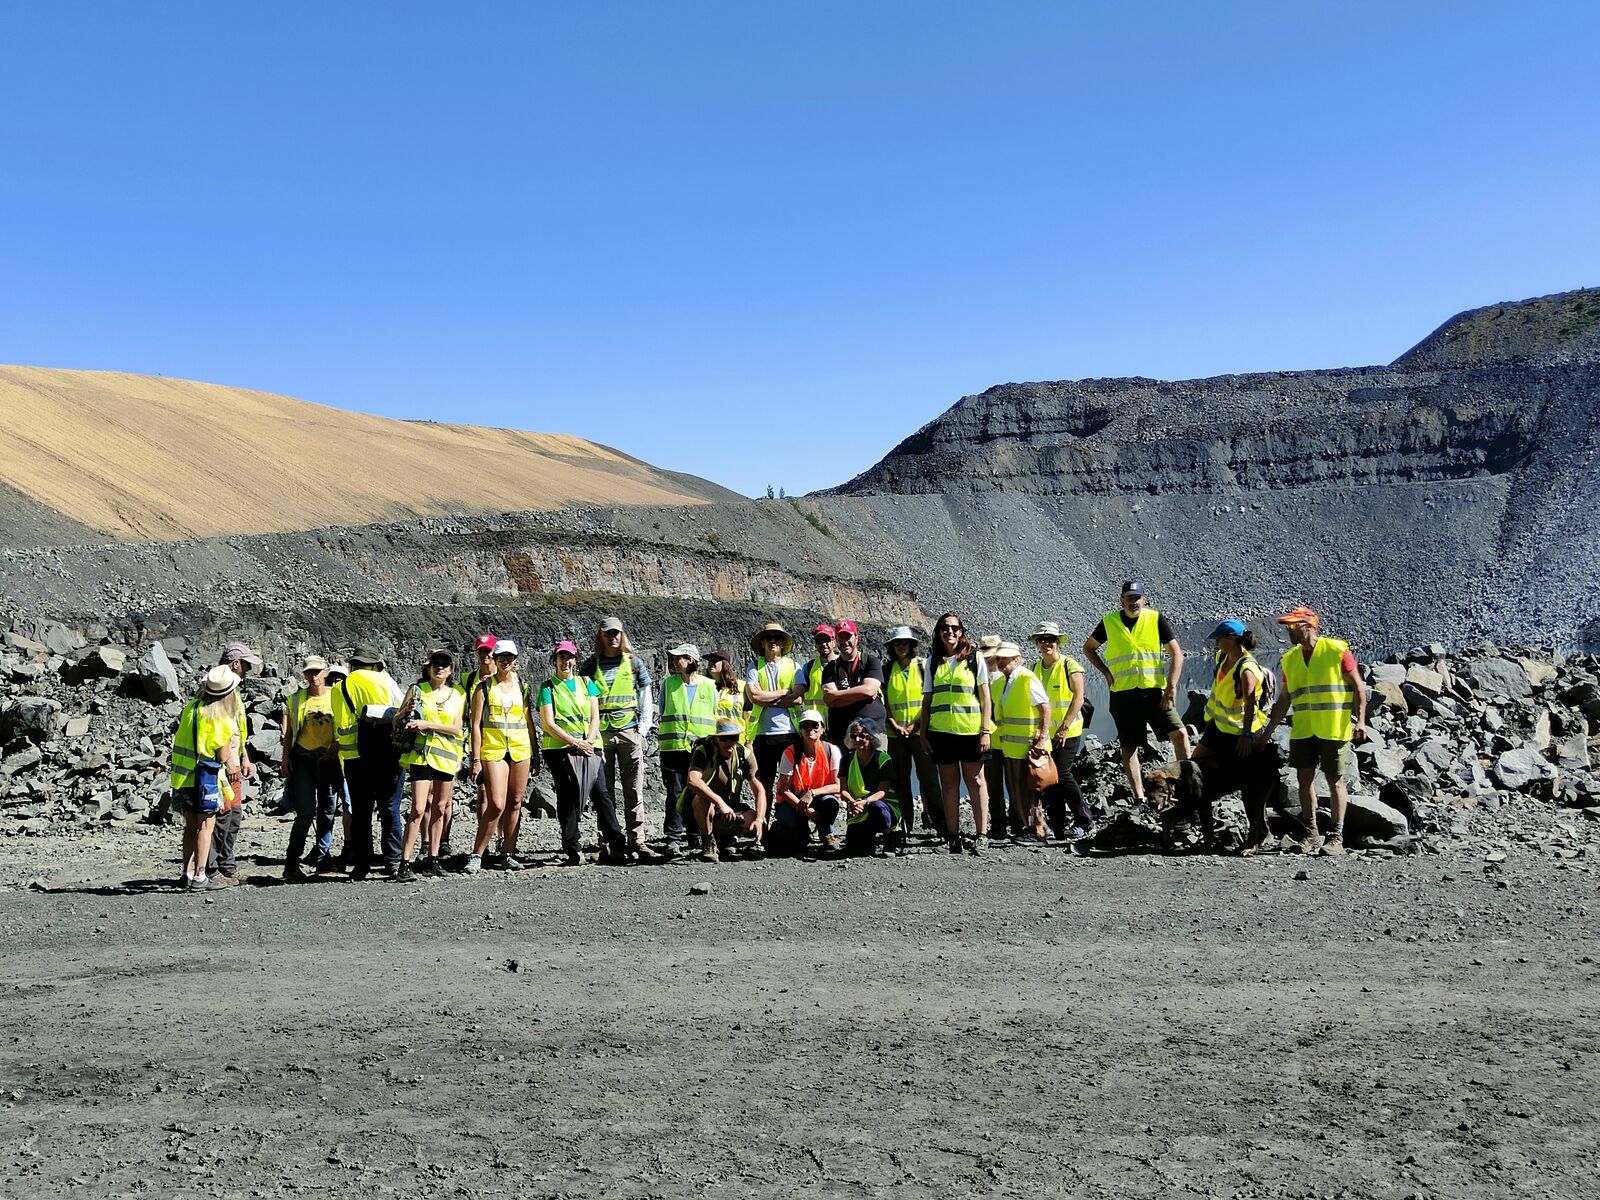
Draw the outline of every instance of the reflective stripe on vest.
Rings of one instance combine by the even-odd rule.
[[[492,684],[485,690],[480,722],[480,754],[485,760],[497,761],[508,757],[517,762],[526,761],[532,754],[532,742],[527,723],[528,695],[514,675],[510,682],[516,692],[516,700],[510,704],[502,704],[496,697],[497,684]]]
[[[1103,653],[1105,663],[1112,675],[1111,691],[1166,687],[1167,680],[1161,643],[1159,639],[1159,615],[1156,610],[1146,608],[1141,611],[1131,631],[1125,626],[1120,611],[1105,614],[1103,624],[1107,637]]]
[[[460,736],[436,731],[426,731],[418,735],[411,748],[400,756],[400,763],[406,767],[422,765],[453,776],[459,768],[462,757]],[[451,684],[437,690],[429,682],[418,685],[416,718],[427,722],[443,724],[455,724],[461,721],[465,705],[465,695]]]
[[[169,780],[169,787],[175,792],[194,787],[198,760],[196,745],[196,710],[200,703],[197,697],[186,704],[180,714],[171,749]]]
[[[599,701],[601,728],[605,730],[620,730],[636,722],[639,708],[631,655],[624,654],[613,674],[609,686],[597,656],[593,680],[600,692]]]
[[[888,754],[877,752],[878,787],[871,790],[883,790],[885,794],[882,798],[890,808],[894,826],[900,823],[900,808],[893,784],[894,772],[892,762]],[[852,751],[848,756],[849,762],[845,783],[849,796],[858,800],[871,794],[861,773],[859,756]],[[866,819],[867,812],[864,807],[862,812],[847,816],[847,825],[859,824]]]
[[[1084,674],[1084,666],[1071,656],[1059,656],[1054,666],[1046,667],[1041,663],[1036,673],[1050,698],[1052,706],[1052,720],[1058,727],[1055,732],[1060,732],[1060,723],[1072,707],[1073,695],[1071,677],[1075,674]],[[1082,707],[1063,735],[1069,738],[1081,735],[1084,729]]]
[[[1291,739],[1315,737],[1333,741],[1348,741],[1352,739],[1354,694],[1343,674],[1343,656],[1348,650],[1348,644],[1330,637],[1320,637],[1314,647],[1309,665],[1301,648],[1291,646],[1282,659],[1285,689],[1293,709]]]
[[[947,659],[941,661],[934,671],[928,710],[928,727],[930,731],[959,736],[976,736],[982,732],[982,721],[975,669],[971,659]]]
[[[1237,735],[1243,732],[1245,701],[1237,692],[1236,679],[1247,673],[1253,674],[1257,679],[1256,699],[1250,732],[1256,732],[1265,726],[1268,716],[1261,703],[1263,671],[1258,662],[1247,652],[1235,666],[1224,669],[1220,652],[1217,656],[1218,672],[1205,708],[1205,717],[1222,733]]]
[[[786,692],[792,687],[797,669],[791,657],[783,656],[774,663],[763,660],[757,666],[757,678],[764,691]],[[752,728],[759,728],[765,710],[765,706],[755,705],[752,710],[750,724]],[[770,667],[777,666],[775,686],[770,676]],[[796,709],[792,707],[788,711],[795,713]]]
[[[914,655],[905,667],[891,663],[885,683],[885,698],[889,714],[892,720],[906,726],[914,726],[919,722],[923,704],[925,659]]]
[[[581,739],[587,734],[589,713],[587,678],[576,676],[566,680],[551,679],[546,682],[551,694],[552,719],[557,727],[571,736]],[[545,749],[562,749],[568,744],[547,732],[541,735],[541,746]]]
[[[807,666],[807,686],[803,695],[804,707],[821,709],[823,705],[823,675],[826,664],[814,658]]]
[[[998,741],[1002,756],[1011,759],[1027,758],[1029,745],[1041,730],[1036,706],[1031,700],[1031,683],[1037,679],[1028,669],[1019,666],[1008,680],[998,706]]]
[[[658,729],[658,749],[663,752],[688,751],[696,740],[715,732],[716,685],[703,676],[697,678],[692,703],[689,699],[682,676],[674,673],[663,685],[662,712]]]

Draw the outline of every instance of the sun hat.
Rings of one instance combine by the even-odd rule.
[[[743,728],[739,721],[733,718],[726,716],[716,719],[716,736],[737,736],[743,733]]]
[[[996,658],[1021,658],[1021,650],[1016,642],[1007,641],[1001,643],[994,652]]]
[[[259,669],[262,665],[262,659],[248,645],[239,641],[227,643],[219,663],[225,664],[237,661],[243,661],[255,668]]]
[[[349,668],[346,664],[338,662],[328,664],[327,671],[329,678],[349,676]]]
[[[488,649],[492,652],[497,644],[498,640],[492,633],[484,633],[476,640],[474,649]]]
[[[818,710],[813,708],[809,708],[802,711],[799,717],[799,724],[803,725],[807,723],[815,723],[819,725],[825,725],[825,721],[822,713]]]
[[[609,616],[604,618],[599,627],[599,632],[605,632],[612,631],[621,632],[625,630],[622,621],[618,618],[614,616]]]
[[[557,656],[563,653],[567,653],[575,656],[579,653],[578,648],[571,640],[562,640],[556,644],[552,652],[552,659]]]
[[[849,619],[847,619],[836,622],[834,628],[836,637],[843,634],[847,633],[853,636],[858,635],[858,628],[855,622]]]
[[[895,628],[887,640],[886,644],[891,646],[895,643],[901,641],[909,641],[914,645],[919,644],[920,638],[906,625],[902,625]]]
[[[208,671],[204,679],[203,694],[207,699],[219,699],[233,692],[238,687],[239,677],[227,664],[219,664]]]
[[[1055,638],[1059,641],[1061,634],[1060,625],[1054,621],[1045,620],[1040,622],[1038,626],[1030,636],[1030,640],[1036,641],[1042,638],[1049,637]]]
[[[759,656],[763,653],[762,641],[768,637],[775,635],[781,639],[782,647],[779,654],[788,654],[793,647],[793,637],[778,623],[772,622],[767,624],[752,637],[750,643],[752,652]]]
[[[995,654],[1002,641],[1000,635],[983,635],[979,642],[978,647],[980,654],[987,656],[991,656]]]
[[[352,665],[386,667],[385,655],[371,644],[361,644],[354,648],[349,656]]]
[[[824,635],[831,639],[836,636],[836,631],[832,625],[825,623],[821,623],[816,628],[814,632],[814,637],[818,635]]]
[[[1304,605],[1295,607],[1285,614],[1277,618],[1277,624],[1291,624],[1304,623],[1314,628],[1320,628],[1320,617],[1314,610]]]
[[[1230,618],[1220,622],[1212,632],[1208,635],[1207,640],[1214,641],[1223,636],[1241,637],[1247,629],[1242,621]]]
[[[327,670],[329,665],[326,659],[319,655],[309,654],[304,657],[301,669],[302,673]]]
[[[505,655],[515,657],[519,656],[519,650],[514,640],[507,638],[497,640],[494,647],[494,657]]]
[[[702,661],[700,651],[696,645],[689,643],[683,643],[668,649],[668,655],[669,659],[677,657],[689,657],[698,663]]]

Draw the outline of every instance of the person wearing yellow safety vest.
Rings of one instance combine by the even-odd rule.
[[[1056,838],[1076,840],[1092,835],[1095,828],[1094,818],[1084,799],[1073,770],[1081,745],[1084,731],[1085,669],[1078,659],[1060,653],[1060,627],[1055,621],[1042,621],[1031,637],[1041,656],[1035,672],[1050,698],[1053,728],[1051,736],[1052,757],[1057,769],[1058,784],[1045,794],[1046,815]],[[1067,826],[1069,815],[1073,823]]]
[[[646,862],[657,857],[646,841],[644,794],[645,731],[652,727],[654,712],[654,686],[646,661],[635,653],[619,617],[606,617],[600,625],[595,638],[595,651],[579,668],[579,674],[593,680],[599,689],[600,734],[603,751],[605,784],[613,810],[624,812],[629,858]]]
[[[1043,797],[1035,792],[1029,770],[1029,757],[1048,755],[1052,725],[1050,697],[1035,674],[1022,664],[1020,646],[1007,640],[998,647],[995,656],[1000,669],[1000,679],[990,686],[1000,689],[995,705],[998,749],[1003,759],[1011,810],[1013,840],[1024,845],[1044,845],[1039,829],[1043,826]]]
[[[1285,627],[1292,645],[1280,661],[1281,688],[1268,723],[1255,737],[1257,749],[1265,745],[1292,705],[1289,764],[1296,771],[1302,822],[1307,829],[1300,848],[1308,853],[1344,854],[1343,825],[1348,798],[1346,777],[1352,770],[1351,744],[1368,738],[1365,722],[1367,695],[1354,655],[1345,641],[1320,635],[1320,616],[1309,607],[1299,606],[1277,619]],[[1319,836],[1316,816],[1315,777],[1319,766],[1328,782],[1332,825],[1326,842]]]
[[[498,640],[494,634],[486,632],[477,638],[473,647],[476,665],[461,675],[453,676],[453,684],[465,696],[465,716],[462,735],[462,765],[457,777],[458,785],[452,799],[469,798],[469,811],[476,813],[481,806],[482,793],[486,780],[482,775],[475,781],[471,773],[471,719],[472,698],[480,687],[494,679],[493,650]],[[453,802],[441,836],[439,856],[443,859],[449,858],[454,816],[459,806]]]
[[[1143,775],[1139,765],[1139,749],[1144,745],[1147,729],[1171,741],[1178,761],[1190,757],[1189,738],[1176,709],[1176,693],[1185,658],[1171,626],[1158,611],[1148,606],[1143,582],[1131,579],[1123,584],[1120,609],[1107,614],[1082,646],[1089,663],[1106,679],[1110,692],[1109,710],[1115,724],[1123,767],[1135,800],[1144,801]],[[1163,669],[1163,655],[1170,660]]]
[[[287,699],[280,726],[281,754],[280,773],[285,785],[285,798],[294,815],[289,834],[283,878],[291,883],[307,878],[302,862],[308,837],[315,827],[316,840],[309,863],[314,869],[329,852],[335,808],[335,790],[341,775],[334,735],[332,697],[327,682],[328,663],[319,655],[307,655],[301,667],[305,685]]]
[[[902,823],[899,797],[896,790],[896,770],[889,754],[879,749],[877,723],[869,717],[857,717],[847,729],[844,759],[839,772],[841,788],[840,796],[846,816],[844,847],[847,855],[887,854]]]
[[[593,802],[600,836],[600,863],[621,864],[627,860],[625,840],[603,777],[604,763],[600,733],[601,689],[593,679],[576,673],[578,648],[572,641],[562,640],[552,651],[552,674],[541,687],[539,697],[541,748],[555,788],[565,866],[583,865],[579,823],[585,802]]]
[[[401,810],[405,777],[394,742],[393,721],[405,694],[387,671],[383,653],[369,645],[358,646],[350,655],[351,671],[338,687],[332,688],[335,731],[351,797],[352,817],[344,851],[352,881],[364,880],[371,871],[373,854],[372,823],[375,810],[379,815],[382,833],[383,874],[392,876],[398,871],[402,846]]]
[[[1006,783],[1005,760],[999,749],[997,732],[998,696],[993,696],[992,713],[988,727],[991,735],[991,744],[984,753],[983,764],[987,792],[989,817],[988,841],[1007,839],[1010,833],[1009,808],[1006,801]],[[978,653],[988,671],[992,690],[998,683],[1000,675],[996,653],[1003,640],[999,635],[984,635],[979,640]]]
[[[1222,620],[1207,638],[1216,645],[1214,678],[1205,709],[1205,727],[1192,755],[1197,762],[1213,759],[1207,787],[1208,794],[1219,794],[1237,782],[1246,809],[1249,831],[1242,855],[1256,855],[1268,847],[1268,830],[1265,820],[1266,795],[1278,778],[1275,764],[1264,761],[1268,756],[1257,751],[1254,737],[1268,722],[1268,675],[1254,656],[1255,636],[1240,619]]]
[[[226,665],[219,665],[208,671],[200,692],[181,710],[171,749],[169,782],[174,805],[184,813],[180,886],[184,890],[215,890],[229,884],[207,873],[207,862],[217,813],[203,810],[200,781],[203,769],[214,769],[222,805],[236,804],[242,785],[240,754],[246,723],[245,713],[238,695],[238,676]]]
[[[411,881],[419,873],[441,878],[446,873],[439,860],[441,837],[452,807],[455,777],[461,761],[461,734],[465,724],[465,694],[452,684],[453,655],[442,649],[431,652],[425,668],[425,679],[407,692],[401,711],[412,714],[405,727],[416,736],[410,748],[401,755],[401,765],[407,768],[412,788],[412,803],[406,822],[398,880]],[[410,863],[420,838],[427,838],[421,860],[415,869]]]
[[[822,623],[817,626],[813,636],[816,655],[801,668],[795,681],[797,709],[810,708],[826,712],[824,697],[825,674],[828,667],[837,656],[835,648],[835,628],[832,624]]]
[[[747,720],[749,705],[744,681],[738,677],[729,653],[722,650],[709,650],[705,656],[705,663],[710,679],[716,686],[716,717],[732,719],[740,725],[742,738],[748,746],[750,739]]]
[[[520,652],[513,639],[498,639],[494,651],[495,677],[475,689],[470,707],[472,777],[485,779],[473,848],[463,870],[473,875],[483,867],[489,846],[498,827],[502,844],[498,865],[509,871],[524,869],[516,854],[523,801],[530,775],[539,771],[539,761],[534,752],[536,712],[527,688],[514,669]]]
[[[777,766],[782,754],[794,741],[796,732],[793,705],[798,695],[794,687],[798,671],[790,653],[794,640],[779,623],[768,623],[751,638],[750,646],[756,660],[746,673],[746,693],[752,705],[749,726],[753,736],[749,742],[756,758],[758,778],[764,797],[773,797]]]
[[[212,877],[220,877],[220,883],[229,884],[239,881],[235,849],[244,818],[244,806],[248,799],[251,784],[257,776],[248,745],[249,731],[247,728],[240,748],[241,782],[230,805],[217,815],[206,873]],[[235,641],[226,645],[218,664],[228,666],[241,681],[254,669],[259,672],[263,665],[260,657],[244,643]]]
[[[886,647],[890,660],[885,668],[884,696],[887,719],[887,750],[895,771],[895,789],[907,833],[913,824],[913,769],[921,798],[922,826],[943,840],[945,827],[944,808],[937,769],[917,733],[920,722],[927,671],[927,658],[917,654],[918,638],[909,626],[901,625],[892,632]]]
[[[701,839],[699,830],[687,831],[684,813],[674,799],[681,796],[686,786],[691,752],[697,742],[714,733],[717,696],[716,685],[700,672],[701,655],[695,644],[683,643],[668,649],[668,660],[673,672],[663,682],[659,723],[657,731],[660,769],[666,798],[664,824],[667,856],[676,856],[687,845],[698,850]]]
[[[988,796],[982,757],[991,747],[991,699],[988,668],[972,643],[958,614],[946,613],[935,623],[933,644],[924,683],[924,700],[917,733],[940,773],[941,792],[945,807],[946,846],[952,855],[964,852],[960,834],[960,789],[964,782],[975,822],[974,854],[987,848]]]

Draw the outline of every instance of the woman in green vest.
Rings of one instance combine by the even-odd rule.
[[[840,774],[846,818],[845,852],[850,855],[886,854],[900,824],[901,813],[897,790],[897,772],[890,755],[877,749],[877,725],[871,718],[856,718],[846,732],[846,763]]]
[[[730,657],[724,650],[711,650],[706,655],[706,664],[711,679],[716,686],[715,717],[732,719],[741,726],[741,743],[749,746],[751,739],[751,730],[746,720],[748,707],[745,683],[737,675]]]
[[[552,653],[552,673],[539,692],[539,712],[543,735],[540,743],[555,789],[565,865],[582,865],[579,821],[585,800],[593,801],[601,836],[601,863],[626,862],[626,845],[608,789],[604,786],[600,736],[600,689],[593,679],[577,675],[577,647],[572,641],[561,641]]]
[[[896,769],[896,787],[908,833],[914,819],[913,775],[920,791],[923,828],[931,830],[942,840],[945,836],[945,815],[938,771],[917,733],[920,724],[927,671],[927,659],[917,653],[918,638],[908,625],[894,629],[887,644],[888,658],[885,668],[884,700],[887,714],[888,751]]]
[[[947,847],[952,855],[964,852],[960,832],[960,794],[964,783],[974,819],[974,855],[987,848],[988,798],[983,759],[991,747],[991,700],[988,668],[977,652],[958,614],[947,612],[936,621],[918,734],[939,771],[945,811]]]
[[[696,742],[715,733],[717,686],[700,671],[701,656],[697,646],[684,642],[669,649],[667,658],[673,672],[663,680],[658,731],[659,762],[665,793],[669,801],[681,796],[686,785],[691,751]],[[687,831],[684,814],[676,803],[665,804],[664,832],[668,857],[681,853],[687,841],[690,848],[699,848],[700,830]]]
[[[398,881],[411,881],[419,873],[442,878],[445,872],[439,860],[441,838],[452,807],[455,776],[459,768],[466,696],[451,683],[453,656],[443,649],[432,651],[427,662],[424,680],[410,689],[402,703],[401,712],[414,714],[404,727],[415,735],[411,747],[401,755],[400,764],[407,769],[412,789],[412,803],[406,822]],[[426,834],[426,850],[417,868],[412,868],[411,861],[418,839]]]

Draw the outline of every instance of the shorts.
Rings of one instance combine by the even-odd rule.
[[[981,761],[983,753],[980,748],[981,734],[959,735],[934,731],[929,731],[928,736],[932,762],[937,765],[951,765]]]
[[[1125,746],[1142,744],[1145,740],[1147,728],[1162,739],[1182,729],[1182,722],[1175,707],[1166,702],[1164,690],[1158,688],[1142,688],[1111,692],[1109,709],[1115,725],[1119,742]]]
[[[731,805],[735,812],[731,816],[719,813],[713,817],[712,826],[713,834],[722,837],[732,837],[746,832],[745,815],[753,811],[748,805],[736,804]]]
[[[1198,743],[1219,757],[1227,757],[1236,756],[1240,735],[1223,732],[1214,725],[1208,724]]]
[[[1334,780],[1354,773],[1351,745],[1348,741],[1337,741],[1313,737],[1290,740],[1289,765],[1294,769],[1320,768],[1327,779]]]
[[[413,784],[420,781],[437,782],[454,781],[454,774],[441,771],[424,764],[415,764],[409,768],[409,779]]]

